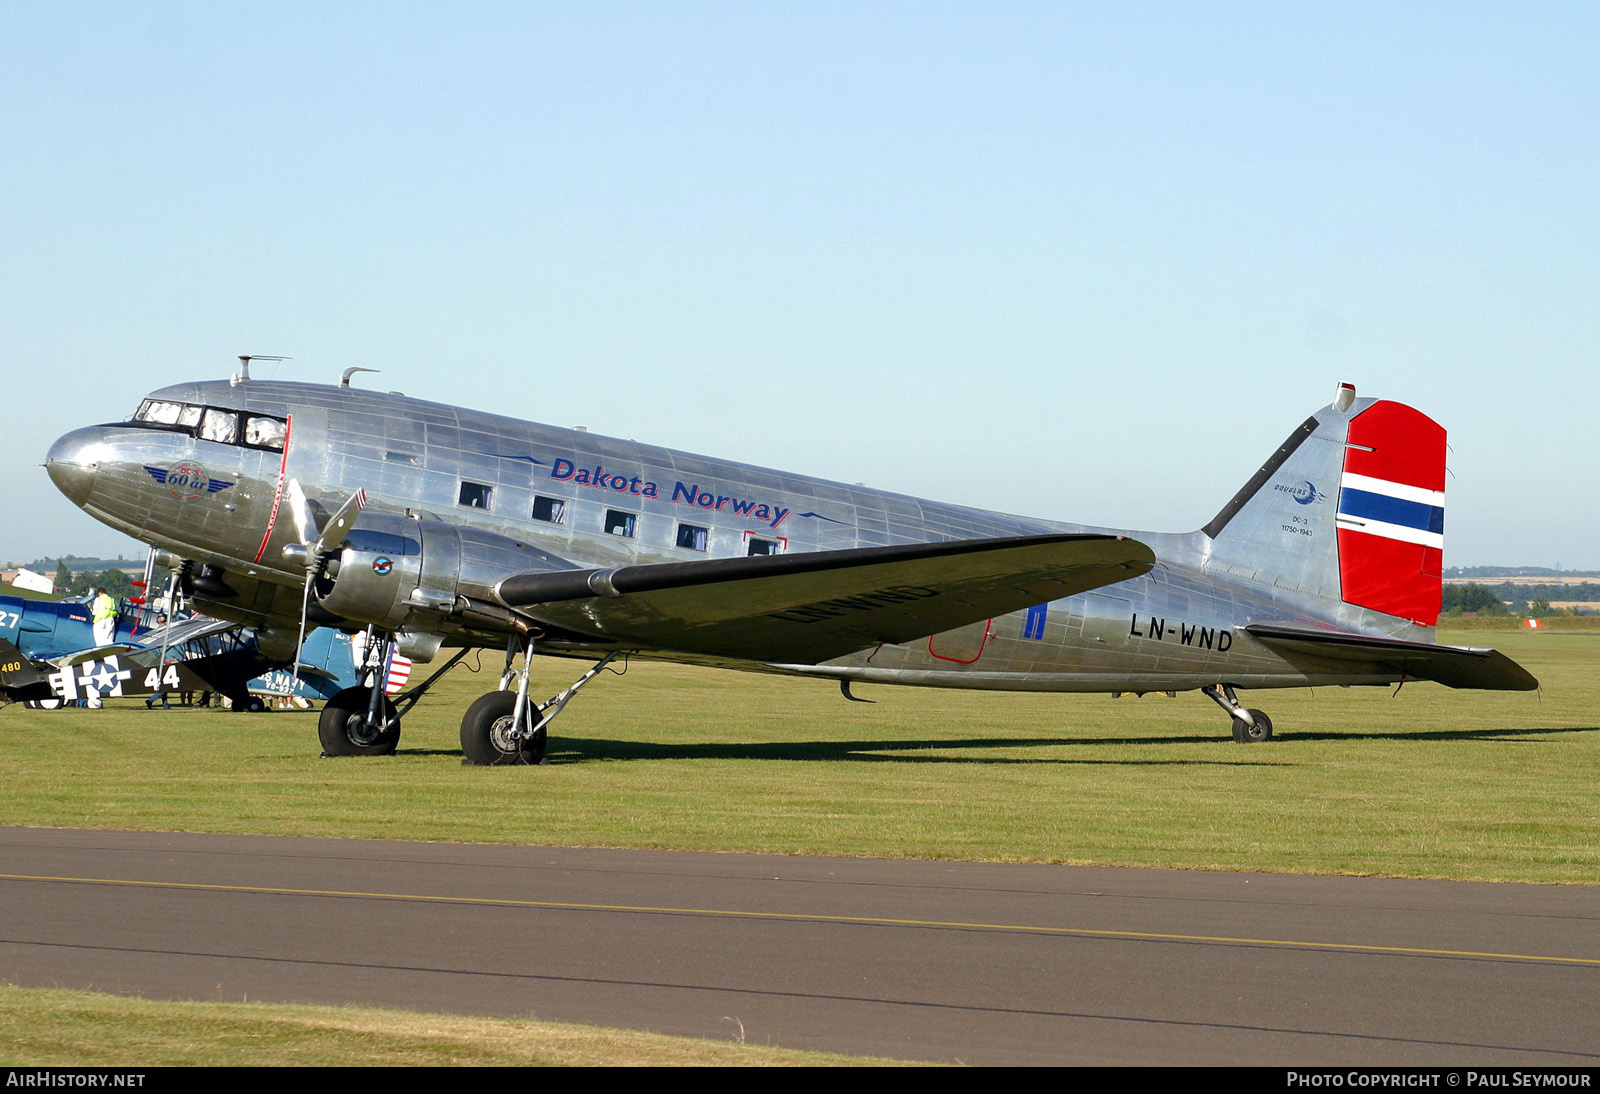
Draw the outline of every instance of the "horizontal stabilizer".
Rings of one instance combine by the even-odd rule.
[[[4,639],[0,639],[0,689],[20,689],[41,684],[47,684],[49,674],[47,670],[40,667],[39,663],[22,653],[18,647]]]
[[[1437,645],[1284,624],[1249,624],[1243,628],[1248,634],[1293,660],[1297,653],[1325,661],[1363,662],[1403,678],[1429,680],[1454,688],[1489,690],[1531,691],[1539,687],[1537,679],[1509,657],[1492,648]]]
[[[522,575],[501,581],[495,592],[502,602],[558,627],[624,644],[768,662],[815,663],[882,643],[904,642],[1145,574],[1155,562],[1146,544],[1118,536],[1061,534],[914,544]]]

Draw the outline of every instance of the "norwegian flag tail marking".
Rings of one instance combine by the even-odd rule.
[[[1400,403],[1379,400],[1350,421],[1336,519],[1342,597],[1347,602],[1429,626],[1436,625],[1441,605],[1446,431],[1420,411]]]

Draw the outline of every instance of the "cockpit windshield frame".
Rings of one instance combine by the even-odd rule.
[[[189,434],[202,440],[250,448],[281,452],[286,442],[288,427],[287,419],[226,408],[146,398],[129,421],[134,426]]]

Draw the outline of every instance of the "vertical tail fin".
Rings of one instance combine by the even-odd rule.
[[[1353,398],[1353,389],[1341,384],[1340,398],[1302,424],[1202,532],[1211,540],[1209,567],[1279,588],[1396,617],[1416,626],[1435,626],[1441,604],[1445,458],[1445,430],[1418,410],[1396,402]]]

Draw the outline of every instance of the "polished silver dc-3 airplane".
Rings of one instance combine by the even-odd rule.
[[[971,509],[354,387],[348,369],[337,386],[251,379],[245,365],[231,380],[177,384],[150,393],[127,422],[77,429],[56,441],[45,465],[60,490],[97,519],[161,550],[198,609],[254,628],[262,646],[291,661],[308,625],[370,630],[375,665],[393,650],[426,662],[444,648],[505,647],[501,687],[470,705],[460,727],[468,763],[529,763],[543,759],[549,722],[613,658],[626,654],[828,678],[849,698],[851,682],[1028,691],[1104,692],[1201,691],[1229,715],[1237,742],[1269,740],[1271,719],[1241,704],[1234,689],[1435,681],[1455,688],[1534,689],[1538,681],[1498,650],[1434,644],[1442,575],[1445,430],[1416,409],[1339,387],[1335,402],[1304,421],[1204,528],[1183,534],[1121,532]],[[318,728],[327,755],[392,753],[400,720],[380,688],[352,687],[328,701]],[[596,661],[577,681],[542,707],[528,698],[528,665],[535,650]]]

